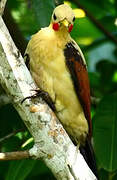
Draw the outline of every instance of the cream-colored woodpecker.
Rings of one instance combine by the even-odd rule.
[[[40,31],[33,35],[27,47],[26,51],[26,55],[28,55],[30,60],[29,65],[30,63],[30,70],[33,78],[40,89],[48,93],[53,102],[55,106],[55,113],[73,141],[81,147],[85,146],[84,147],[85,151],[83,151],[86,156],[91,156],[92,154],[86,148],[90,149],[87,144],[90,144],[91,130],[90,100],[90,90],[87,69],[85,60],[83,55],[79,47],[75,41],[71,38],[70,33],[72,29],[75,18],[74,14],[71,8],[67,4],[63,4],[56,7],[53,12],[51,22],[49,26],[41,29]],[[89,157],[84,157],[87,159]]]

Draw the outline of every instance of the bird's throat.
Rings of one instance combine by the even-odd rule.
[[[63,26],[60,26],[58,30],[56,32],[52,27],[52,23],[50,26],[53,30],[56,37],[56,41],[57,40],[61,42],[63,42],[64,45],[68,43],[70,40],[70,35],[67,28]]]

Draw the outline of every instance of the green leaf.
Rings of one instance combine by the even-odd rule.
[[[116,170],[114,177],[113,176],[112,180],[117,180],[117,172]]]
[[[4,180],[24,180],[26,178],[33,168],[36,162],[35,160],[23,160],[19,161],[11,161],[10,164],[7,175],[6,174],[6,179]]]
[[[7,4],[10,9],[16,9],[20,6],[21,2],[17,0],[14,1],[14,4],[12,1],[8,0],[7,3]]]
[[[113,32],[111,31],[116,32],[116,27],[114,23],[115,23],[115,16],[111,16],[110,14],[108,15],[107,15],[101,18],[100,20],[101,24],[106,28],[104,29],[108,29],[108,31]]]
[[[23,126],[24,128],[24,125],[19,115],[12,105],[10,104],[5,106],[4,106],[0,108],[0,137],[3,137],[12,132],[13,130],[22,128]]]
[[[95,97],[102,97],[102,94],[100,90],[100,74],[96,72],[89,72],[88,74],[90,82],[91,91],[91,95]]]
[[[88,0],[89,1],[83,0],[79,0],[80,2],[84,7],[86,9],[90,12],[97,18],[101,18],[100,17],[110,13],[115,14],[114,4],[113,6],[112,2],[111,4],[109,0],[102,0],[104,1],[100,0],[94,0],[96,1]]]
[[[93,131],[94,143],[94,147],[96,155],[99,165],[99,167],[111,172],[115,170],[117,170],[117,93],[113,93],[113,94],[106,96],[103,98],[98,107],[95,115],[93,119]]]
[[[42,176],[48,174],[49,177],[50,173],[52,176],[51,170],[50,172],[50,168],[49,170],[48,168],[44,163],[44,162],[40,160],[36,160],[36,162],[30,174],[28,175],[27,180],[32,179],[34,178],[32,177],[38,176],[38,179],[41,179]],[[47,175],[46,178],[47,180]]]
[[[104,43],[97,46],[96,48],[92,49],[91,50],[88,54],[89,56],[88,55],[89,59],[89,65],[90,71],[95,71],[95,67],[98,62],[104,59],[105,59],[109,60],[108,59],[113,62],[116,62],[116,58],[114,54],[112,53],[114,52],[116,47],[115,44],[114,44],[111,42],[104,42]]]
[[[6,161],[0,161],[0,179],[3,180],[5,179],[5,175],[8,170],[9,165],[9,161],[4,162]]]
[[[108,175],[109,177],[109,172],[108,172],[103,169],[99,170],[99,178],[102,180],[109,180]]]
[[[117,64],[112,62],[108,60],[103,60],[99,62],[96,64],[96,69],[100,74],[100,87],[103,87],[101,88],[104,93],[108,92],[110,89],[112,93],[113,85],[113,81],[112,83],[114,74],[115,73],[117,68]]]
[[[90,86],[94,88],[98,88],[98,87],[100,83],[100,77],[99,73],[93,72],[89,72],[88,74],[90,81]]]
[[[3,152],[7,152],[14,151],[18,149],[19,149],[21,142],[21,141],[18,137],[14,136],[10,138],[3,142],[2,145],[1,151]]]
[[[83,17],[85,18],[80,18],[79,20],[78,17],[75,21],[73,31],[71,33],[72,36],[78,43],[86,45],[86,44],[90,44],[95,40],[98,38],[99,38],[103,35],[95,26],[87,17]]]
[[[41,0],[36,0],[32,1],[33,8],[36,18],[37,22],[34,23],[38,23],[39,27],[39,30],[41,27],[45,27],[49,25],[51,17],[53,10],[55,7],[55,5],[54,0],[43,0],[45,1]]]

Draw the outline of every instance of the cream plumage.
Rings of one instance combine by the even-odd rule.
[[[26,52],[30,59],[30,70],[33,78],[40,89],[49,93],[49,95],[54,103],[56,109],[55,113],[74,142],[77,144],[85,146],[85,142],[88,137],[89,139],[89,132],[91,135],[91,129],[90,106],[90,91],[88,77],[85,60],[83,55],[79,47],[76,43],[71,37],[69,33],[73,27],[73,23],[75,19],[74,14],[72,10],[68,5],[63,4],[57,7],[56,7],[52,15],[51,24],[47,27],[43,28],[38,32],[34,35],[32,37],[27,47]]]
[[[88,132],[88,124],[83,112],[83,110],[75,92],[72,80],[69,71],[66,66],[64,53],[65,45],[70,42],[73,41],[70,36],[65,26],[61,26],[61,29],[58,31],[54,31],[51,23],[50,26],[42,29],[39,32],[32,36],[27,48],[26,53],[29,54],[30,60],[30,67],[31,73],[34,79],[37,84],[42,90],[47,91],[55,104],[56,109],[57,111],[57,115],[60,120],[72,138],[74,138],[74,136],[77,141],[84,137],[85,139]],[[67,16],[67,20],[72,23],[73,17],[74,19],[74,14],[72,13],[71,8],[66,5],[62,5],[57,8],[56,17],[58,14],[60,19],[59,22]],[[63,10],[63,8],[67,9],[67,11]]]

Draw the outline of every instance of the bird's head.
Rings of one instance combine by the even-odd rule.
[[[73,24],[75,20],[75,16],[72,9],[71,8],[71,7],[65,4],[64,4],[57,6],[54,10],[52,16],[52,28],[56,31],[58,31],[62,29],[67,30],[68,32],[72,32],[71,31],[73,28]]]

